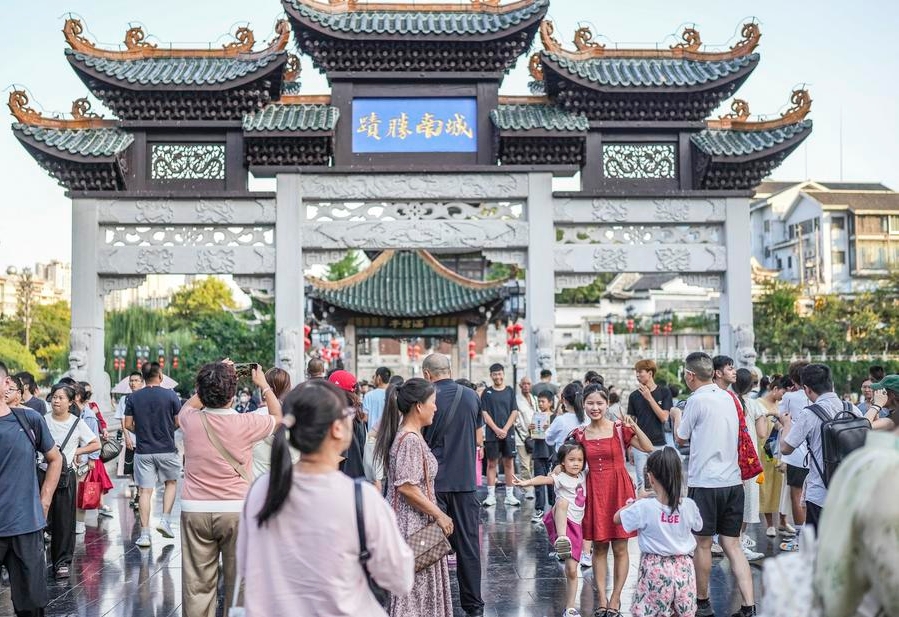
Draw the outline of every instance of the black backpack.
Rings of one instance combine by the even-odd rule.
[[[821,422],[821,435],[823,467],[816,458],[809,441],[809,455],[824,483],[825,487],[829,486],[838,466],[850,453],[864,445],[868,434],[872,427],[867,418],[863,416],[858,416],[853,413],[851,404],[843,401],[843,410],[832,417],[817,403],[806,408],[815,414]]]

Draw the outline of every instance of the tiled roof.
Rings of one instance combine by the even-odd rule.
[[[283,82],[281,88],[281,95],[297,95],[301,94],[301,81],[292,81],[290,82]]]
[[[544,52],[543,57],[552,61],[571,74],[602,86],[627,87],[690,87],[713,82],[733,74],[758,62],[759,54],[752,54],[731,60],[710,62],[667,58],[595,58],[583,60],[572,60],[552,53]]]
[[[390,35],[472,35],[496,33],[508,29],[545,12],[549,5],[549,0],[537,0],[518,9],[504,13],[465,11],[353,11],[334,13],[320,11],[299,0],[285,0],[299,15],[307,18],[330,30],[347,33]]]
[[[245,116],[243,122],[243,130],[247,132],[254,131],[332,131],[336,125],[339,115],[338,109],[329,105],[319,104],[284,104],[274,103],[257,112]]]
[[[823,205],[846,206],[849,210],[884,211],[899,211],[899,192],[888,191],[880,192],[834,191],[820,191],[806,190],[805,193]]]
[[[230,58],[174,57],[145,58],[125,61],[109,59],[80,53],[68,49],[64,52],[80,64],[115,80],[137,85],[211,86],[237,80],[260,70],[284,57],[284,54],[275,53],[256,56],[248,56]]]
[[[111,157],[125,150],[133,141],[132,135],[117,128],[96,128],[72,130],[52,129],[16,123],[11,127],[15,131],[36,141],[41,142],[62,152],[80,156],[93,157]]]
[[[881,183],[871,182],[814,182],[830,191],[891,191],[893,190]]]
[[[702,151],[712,156],[729,157],[737,157],[763,151],[799,137],[805,138],[812,127],[812,120],[806,120],[801,122],[776,129],[761,131],[742,131],[706,129],[692,136],[691,140]]]
[[[558,131],[586,132],[589,128],[589,122],[585,116],[565,111],[548,104],[501,104],[495,109],[490,112],[491,121],[501,130],[520,131],[539,129]]]
[[[443,266],[429,254],[423,251],[391,251],[384,251],[368,269],[343,281],[333,282],[313,280],[311,294],[313,298],[347,310],[370,315],[397,317],[422,317],[432,315],[444,315],[466,311],[501,299],[505,293],[501,282],[485,283],[466,279]]]

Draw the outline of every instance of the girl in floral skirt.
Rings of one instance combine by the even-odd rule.
[[[581,444],[573,441],[568,441],[559,448],[558,457],[561,462],[561,474],[540,476],[524,481],[516,477],[514,481],[515,486],[524,487],[540,485],[555,485],[555,504],[552,510],[546,513],[543,520],[549,537],[559,557],[565,560],[565,570],[567,582],[566,595],[566,607],[562,617],[581,617],[574,605],[576,600],[578,584],[577,566],[582,554],[583,540],[582,524],[586,502],[586,491],[585,450]]]
[[[653,452],[648,459],[646,470],[653,493],[641,493],[641,499],[630,503],[615,514],[614,520],[629,532],[638,532],[638,543],[642,554],[631,614],[635,617],[653,617],[657,616],[692,617],[697,609],[695,572],[692,556],[697,544],[692,532],[702,530],[702,519],[697,506],[690,498],[682,497],[683,477],[680,457],[675,449],[666,446],[663,450]]]

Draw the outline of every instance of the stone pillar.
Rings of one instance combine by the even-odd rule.
[[[94,398],[103,413],[110,412],[110,377],[105,371],[104,335],[104,306],[98,278],[97,251],[104,239],[100,237],[98,210],[98,201],[91,199],[74,199],[72,203],[72,283],[69,370],[66,375],[78,380],[88,381],[98,394]]]
[[[344,359],[345,369],[353,374],[361,381],[361,377],[358,373],[357,348],[356,327],[354,323],[348,323],[344,328]]]
[[[728,355],[735,359],[737,367],[745,367],[754,366],[755,360],[751,287],[751,249],[749,200],[745,198],[727,198],[726,203],[726,214],[724,231],[727,254],[727,268],[724,274],[723,287],[720,299],[720,353]]]
[[[468,355],[469,329],[466,323],[459,323],[457,326],[457,339],[456,352],[452,359],[452,364],[453,376],[455,379],[462,378],[468,379],[469,371],[470,359]]]
[[[293,384],[297,384],[305,374],[303,336],[305,297],[302,252],[302,232],[303,210],[300,174],[277,174],[275,245],[275,285],[276,365],[289,373]]]
[[[528,175],[528,198],[527,202],[528,244],[526,263],[526,307],[527,315],[525,335],[525,344],[527,348],[527,374],[535,381],[540,370],[547,368],[555,372],[553,331],[555,322],[554,301],[554,265],[552,257],[555,240],[553,216],[552,173],[534,172]]]

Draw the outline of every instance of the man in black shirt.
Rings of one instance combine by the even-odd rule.
[[[488,497],[481,503],[488,508],[496,504],[495,492],[498,462],[502,458],[504,468],[506,491],[505,504],[512,506],[520,505],[520,501],[514,496],[512,481],[514,473],[514,459],[516,451],[515,436],[513,429],[518,413],[518,408],[514,387],[504,385],[504,367],[500,364],[493,364],[490,368],[490,376],[494,386],[485,389],[481,396],[481,407],[486,428],[485,433],[485,453],[487,460],[487,483]]]
[[[664,424],[668,421],[669,413],[673,405],[671,393],[667,388],[656,384],[654,378],[657,371],[657,367],[654,361],[649,359],[637,361],[634,368],[638,385],[637,389],[629,395],[627,413],[635,418],[638,426],[652,442],[654,449],[661,449],[666,445],[664,429]],[[634,448],[632,449],[636,472],[638,489],[643,488],[645,484],[644,472],[649,453],[644,453]]]
[[[481,596],[481,567],[479,537],[480,506],[476,494],[476,474],[480,473],[477,463],[477,451],[483,442],[484,432],[480,402],[474,390],[453,382],[449,358],[441,354],[429,354],[422,363],[422,375],[435,386],[437,410],[432,425],[423,429],[423,435],[438,462],[438,470],[435,480],[435,491],[439,507],[454,521],[454,533],[448,538],[457,556],[457,576],[459,585],[460,605],[470,617],[483,615],[484,603]],[[457,393],[459,397],[454,409]]]

